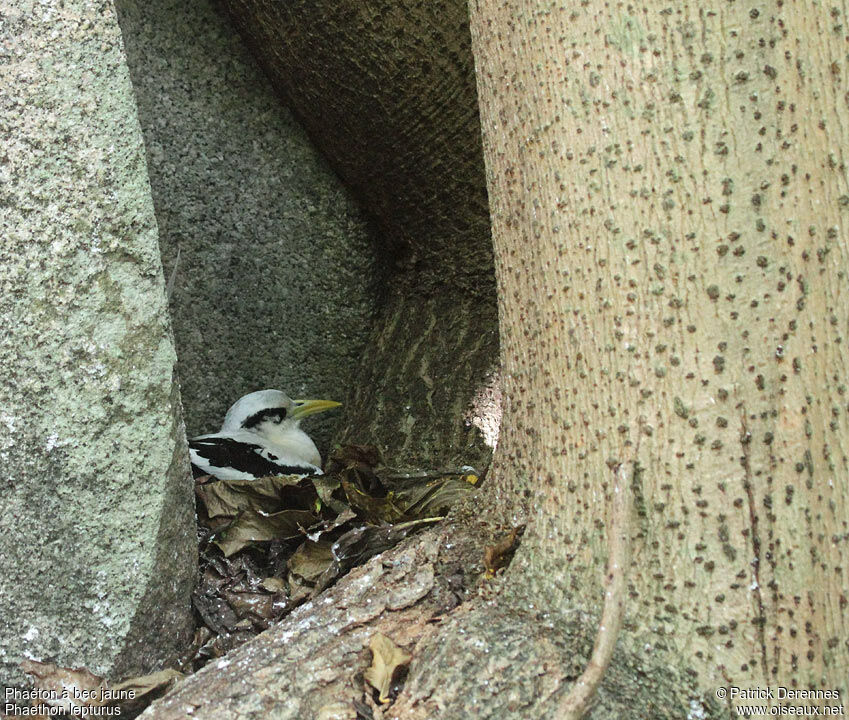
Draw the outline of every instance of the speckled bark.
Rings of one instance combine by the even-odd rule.
[[[473,425],[463,421],[465,412],[497,362],[497,321],[489,223],[474,76],[465,3],[422,0],[312,1],[223,0],[277,90],[372,217],[385,239],[382,251],[387,276],[384,303],[358,375],[352,379],[341,440],[376,443],[395,465],[429,466],[462,462],[485,464],[491,452]]]
[[[471,6],[499,288],[505,405],[499,452],[490,478],[494,513],[505,519],[526,518],[529,524],[502,598],[544,597],[546,605],[598,611],[613,462],[635,463],[639,512],[623,648],[692,673],[705,697],[725,684],[840,689],[846,698],[849,657],[846,574],[849,563],[849,442],[847,432],[847,269],[847,138],[845,10],[818,5],[678,4],[648,3],[632,15],[618,5],[476,1]]]

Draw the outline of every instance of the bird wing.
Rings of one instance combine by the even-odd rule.
[[[260,443],[243,440],[231,436],[209,435],[192,439],[189,443],[190,455],[195,476],[210,475],[223,480],[248,480],[272,475],[302,475],[317,474],[321,472],[316,466],[301,462],[290,463]]]

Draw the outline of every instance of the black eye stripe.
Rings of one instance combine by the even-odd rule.
[[[286,418],[287,412],[286,408],[281,407],[279,408],[268,408],[257,412],[245,419],[242,424],[242,428],[249,429],[255,427],[264,421],[281,422]]]

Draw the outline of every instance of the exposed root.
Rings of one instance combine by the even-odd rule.
[[[559,706],[559,716],[566,720],[580,720],[586,712],[610,663],[623,621],[626,595],[626,575],[630,557],[630,530],[633,499],[630,484],[631,476],[624,463],[616,466],[608,541],[609,553],[603,611],[590,662]]]

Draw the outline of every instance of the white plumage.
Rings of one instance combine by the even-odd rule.
[[[283,391],[269,389],[254,392],[244,396],[231,406],[218,433],[198,436],[189,441],[190,456],[195,476],[210,475],[222,480],[236,480],[253,479],[270,475],[296,474],[300,475],[321,474],[321,458],[313,441],[299,426],[300,420],[306,416],[340,406],[338,402],[323,400],[292,400]]]

